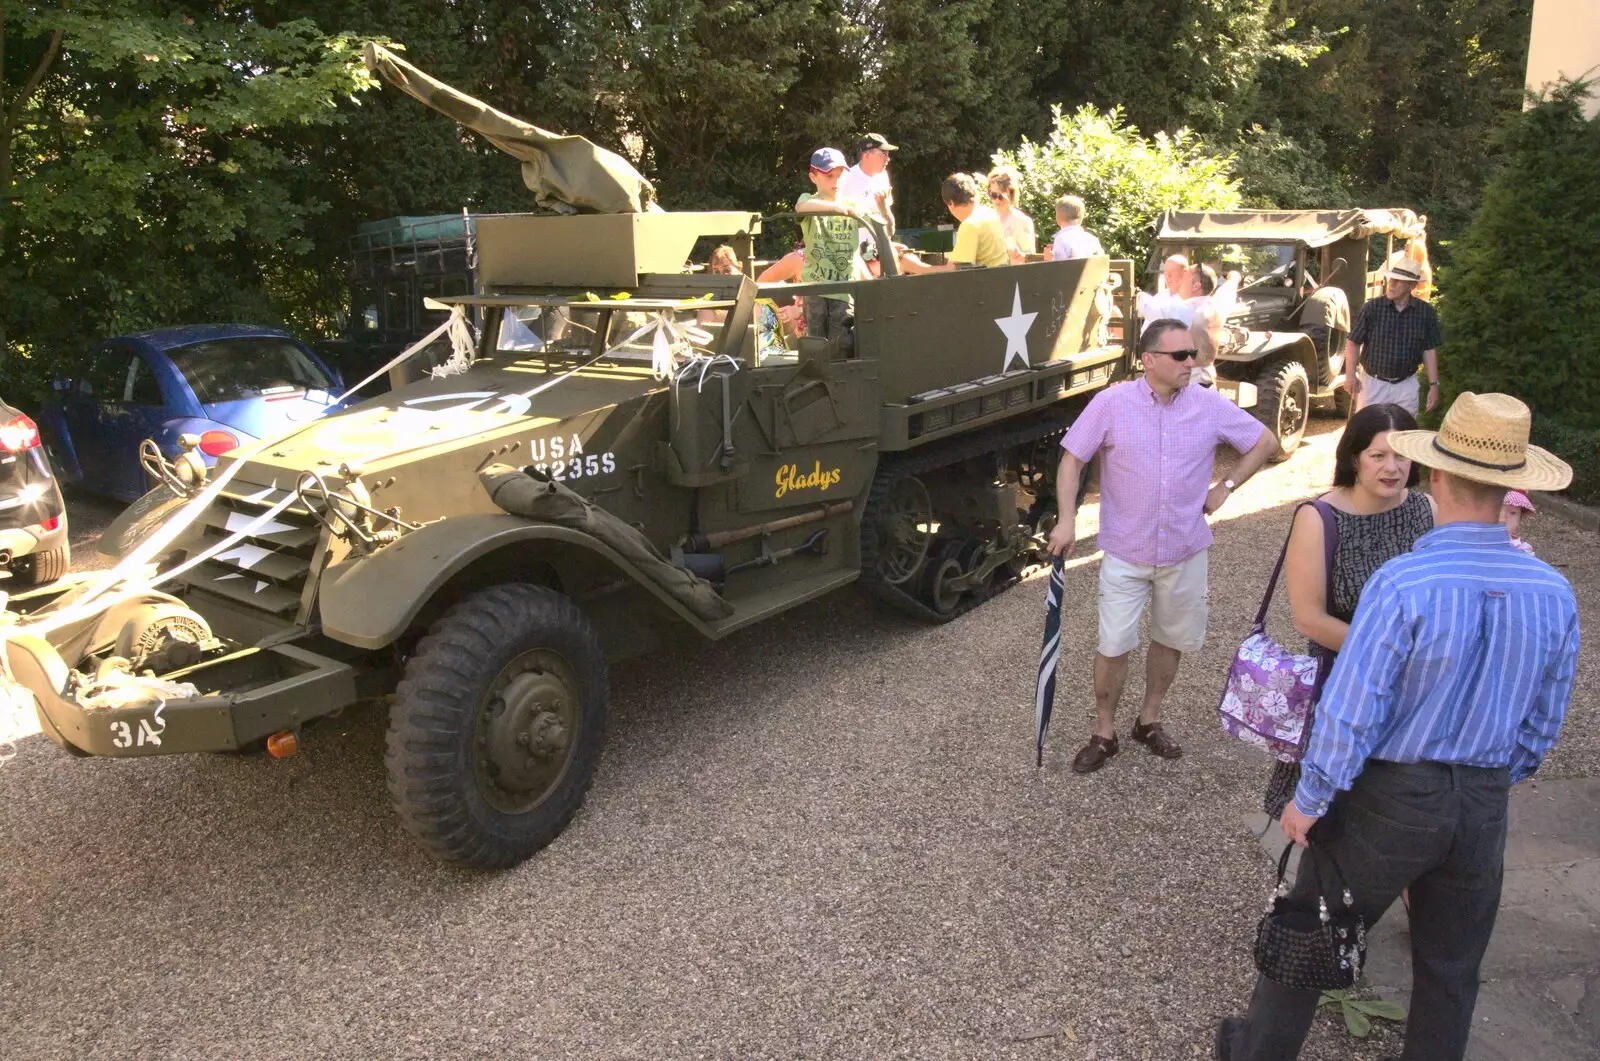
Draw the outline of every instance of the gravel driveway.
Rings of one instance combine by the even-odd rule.
[[[296,759],[202,756],[130,762],[72,760],[36,737],[0,773],[0,1052],[15,1058],[517,1057],[638,1058],[1208,1058],[1215,1019],[1240,1007],[1250,984],[1249,942],[1270,874],[1240,818],[1256,807],[1268,762],[1220,733],[1213,710],[1227,660],[1248,622],[1295,499],[1329,480],[1334,435],[1326,433],[1240,491],[1219,527],[1212,565],[1212,645],[1182,665],[1168,716],[1188,755],[1163,763],[1131,744],[1098,775],[1082,779],[1068,765],[1087,728],[1097,566],[1091,560],[1070,570],[1056,723],[1044,770],[1033,769],[1031,702],[1044,584],[1037,578],[943,628],[910,625],[843,591],[729,640],[616,667],[611,743],[586,807],[558,843],[514,872],[478,875],[440,866],[419,852],[390,817],[382,778],[382,713],[363,709],[312,732]],[[1552,775],[1590,775],[1600,757],[1593,665],[1587,665]],[[1529,533],[1545,557],[1571,566],[1591,629],[1599,601],[1589,536],[1545,517]],[[1377,1058],[1398,1036],[1357,1044],[1325,1015],[1304,1058]],[[1140,695],[1138,662],[1127,702]]]

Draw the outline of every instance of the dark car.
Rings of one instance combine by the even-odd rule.
[[[15,581],[31,586],[55,580],[66,573],[70,562],[67,518],[60,489],[34,420],[16,409],[0,401],[0,563],[9,569]]]
[[[335,410],[332,399],[342,388],[339,378],[305,345],[284,331],[251,325],[200,325],[164,329],[110,339],[96,348],[80,378],[56,380],[57,401],[41,413],[41,425],[53,448],[61,475],[96,492],[131,501],[147,491],[146,475],[138,459],[142,440],[152,438],[168,460],[181,453],[180,436],[193,435],[207,464],[234,448]]]

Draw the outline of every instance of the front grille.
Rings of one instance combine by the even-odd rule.
[[[260,528],[193,568],[183,577],[187,583],[276,615],[292,615],[298,608],[321,528],[305,513],[290,508],[275,515]],[[202,516],[203,536],[195,552],[208,551],[239,531],[284,497],[284,491],[270,490],[241,497],[225,493]]]

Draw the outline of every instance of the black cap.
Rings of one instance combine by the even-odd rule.
[[[871,132],[863,134],[856,147],[858,156],[866,151],[874,149],[882,150],[886,152],[893,152],[897,150],[897,146],[891,143],[880,133]]]

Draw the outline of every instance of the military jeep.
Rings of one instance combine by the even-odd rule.
[[[481,293],[446,298],[461,331],[468,307],[484,313],[475,344],[417,381],[398,363],[392,391],[219,459],[215,467],[147,454],[161,484],[110,526],[100,546],[120,567],[14,598],[5,648],[13,677],[34,695],[43,733],[71,754],[122,757],[254,749],[291,754],[315,722],[365,698],[388,698],[388,788],[403,825],[433,854],[471,867],[509,867],[552,841],[579,807],[598,763],[607,716],[607,664],[679,634],[716,640],[853,582],[900,612],[945,622],[1013,583],[1036,562],[1055,516],[1053,477],[1063,432],[1094,393],[1131,373],[1132,262],[1095,258],[843,283],[760,286],[748,277],[685,273],[683,264],[698,240],[731,239],[746,261],[761,220],[751,213],[639,213],[486,216],[477,220]],[[853,293],[855,344],[804,337],[783,352],[762,353],[751,325],[758,299]],[[1112,286],[1121,316],[1103,311]]]
[[[1396,240],[1424,239],[1426,219],[1408,210],[1341,210],[1319,211],[1169,211],[1158,221],[1155,262],[1182,253],[1192,262],[1212,264],[1220,275],[1235,268],[1241,272],[1237,301],[1226,319],[1224,340],[1216,354],[1217,388],[1254,413],[1279,438],[1280,458],[1293,452],[1303,437],[1309,414],[1316,405],[1342,416],[1348,413],[1343,350],[1353,315],[1369,297],[1381,293],[1381,282],[1368,263],[1387,261]],[[1319,287],[1308,296],[1306,281],[1309,276]]]

